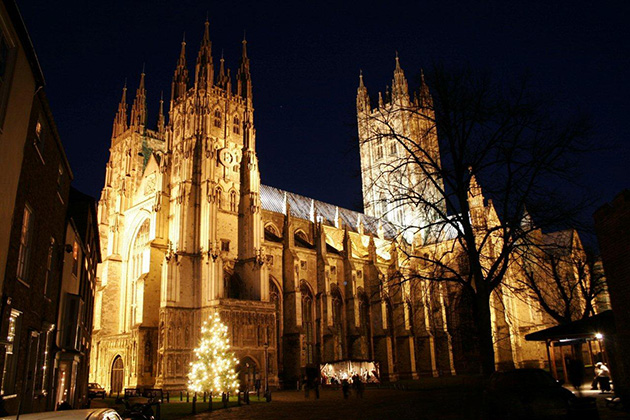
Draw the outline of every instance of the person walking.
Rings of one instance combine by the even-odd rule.
[[[342,382],[342,391],[344,399],[348,399],[350,392],[350,385],[347,379],[343,379]]]
[[[602,393],[611,391],[610,380],[610,372],[606,365],[599,361],[596,365],[595,372],[600,391]]]

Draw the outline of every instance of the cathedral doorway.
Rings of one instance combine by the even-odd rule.
[[[112,365],[111,374],[111,393],[118,393],[123,390],[124,372],[124,366],[122,358],[120,356],[116,356]]]
[[[250,357],[248,356],[240,360],[239,364],[240,368],[238,374],[239,382],[241,390],[254,390],[256,386],[256,381],[260,379],[260,370],[257,363]],[[260,388],[260,383],[258,385]]]
[[[269,287],[270,301],[274,304],[276,321],[274,334],[276,342],[276,351],[278,372],[282,371],[283,367],[282,362],[282,343],[283,327],[282,322],[283,318],[282,309],[283,306],[282,301],[282,294],[278,285],[274,279],[270,276]]]

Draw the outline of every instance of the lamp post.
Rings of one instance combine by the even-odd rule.
[[[264,359],[265,379],[265,395],[266,399],[268,402],[271,400],[269,391],[268,382],[268,350],[269,346],[268,342],[264,342],[264,355],[265,361]]]

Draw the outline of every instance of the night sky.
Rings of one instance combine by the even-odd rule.
[[[626,123],[629,119],[630,9],[629,1],[451,1],[367,2],[317,1],[273,2],[132,0],[126,1],[83,1],[17,0],[47,80],[47,90],[55,119],[74,173],[74,186],[98,198],[103,184],[113,120],[126,77],[132,100],[144,62],[146,69],[150,126],[155,124],[161,89],[167,99],[183,33],[185,32],[191,76],[207,14],[216,67],[222,51],[235,76],[245,29],[252,72],[257,143],[262,183],[360,211],[361,189],[355,122],[355,100],[360,68],[370,95],[383,90],[391,81],[396,51],[413,88],[420,68],[439,63],[454,67],[466,66],[489,71],[507,82],[528,73],[535,89],[556,100],[562,110],[579,110],[591,115],[596,129],[594,140],[603,149],[592,153],[583,163],[583,193],[604,203],[628,185],[630,131]]]

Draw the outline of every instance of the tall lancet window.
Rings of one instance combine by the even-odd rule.
[[[233,133],[236,134],[240,134],[240,120],[238,116],[234,116],[233,121]]]
[[[149,271],[150,249],[150,222],[147,218],[140,227],[131,248],[129,263],[129,277],[130,309],[129,328],[136,324],[142,322],[142,312],[144,285],[143,275]]]

